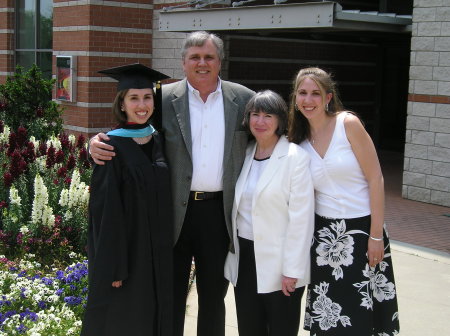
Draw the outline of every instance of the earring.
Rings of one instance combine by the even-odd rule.
[[[325,106],[325,111],[328,112],[329,110],[329,106],[328,102]]]
[[[299,108],[298,108],[297,104],[294,104],[294,110],[297,112],[299,112]]]

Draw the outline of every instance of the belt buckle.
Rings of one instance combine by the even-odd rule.
[[[198,195],[202,195],[205,193],[203,192],[197,192],[197,190],[194,194],[194,200],[205,200],[202,198],[198,198]]]

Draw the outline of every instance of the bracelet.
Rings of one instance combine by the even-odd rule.
[[[379,238],[375,238],[369,235],[369,238],[375,241],[383,241],[383,237]]]

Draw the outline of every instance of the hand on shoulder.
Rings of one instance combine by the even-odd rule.
[[[103,133],[99,133],[90,139],[89,144],[89,152],[92,158],[96,164],[100,165],[104,165],[106,161],[111,160],[114,155],[115,157],[114,147],[101,141],[104,140],[109,140],[109,137]]]

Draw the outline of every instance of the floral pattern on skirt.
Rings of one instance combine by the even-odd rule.
[[[399,334],[399,325],[396,292],[389,241],[385,230],[384,237],[385,252],[383,260],[373,268],[368,265],[367,250],[370,228],[370,216],[351,219],[334,219],[326,218],[316,215],[315,226],[315,231],[311,253],[311,283],[308,287],[304,328],[313,336],[325,335],[340,336],[390,336]]]

